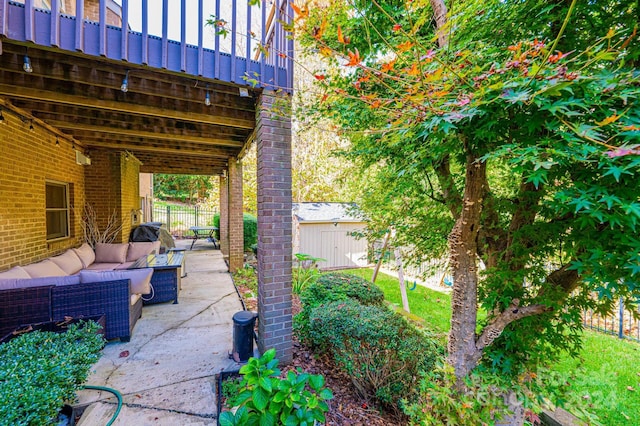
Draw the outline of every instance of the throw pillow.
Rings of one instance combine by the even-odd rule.
[[[48,277],[60,276],[64,276],[69,275],[53,262],[48,259],[42,261],[37,263],[24,266],[23,269],[28,273],[31,278]]]
[[[127,254],[126,261],[128,262],[135,261],[144,256],[151,254],[154,250],[158,253],[160,246],[160,241],[154,242],[130,242]]]
[[[69,275],[75,274],[83,268],[83,264],[81,260],[78,256],[75,251],[69,250],[64,253],[60,255],[49,258],[53,262]]]
[[[93,264],[95,260],[95,254],[93,249],[88,243],[84,243],[81,247],[73,249],[80,259],[84,268],[86,268]]]
[[[109,244],[97,243],[95,250],[95,263],[124,263],[126,260],[128,247],[128,244]]]
[[[0,279],[26,279],[30,278],[29,274],[20,266],[16,266],[6,271],[0,273]]]

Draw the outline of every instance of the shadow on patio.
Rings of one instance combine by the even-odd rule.
[[[221,253],[209,244],[198,243],[192,251],[185,251],[187,276],[183,278],[179,304],[162,303],[143,307],[142,317],[136,325],[130,343],[114,342],[107,343],[100,360],[94,367],[86,384],[113,388],[123,393],[124,405],[114,425],[214,425],[217,417],[214,375],[222,370],[237,369],[238,365],[227,357],[232,347],[233,313],[243,309]],[[79,424],[89,426],[106,424],[116,410],[116,399],[108,392],[84,391],[79,394],[81,405],[91,403]],[[189,247],[191,240],[176,241],[178,247]]]

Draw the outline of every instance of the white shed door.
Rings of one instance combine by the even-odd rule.
[[[353,249],[353,237],[348,235],[347,231],[341,230],[343,231],[321,231],[321,257],[327,260],[320,264],[324,267],[345,267],[357,265],[357,259],[352,258],[356,255]]]

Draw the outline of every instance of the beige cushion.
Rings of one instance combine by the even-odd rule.
[[[147,294],[151,292],[151,287],[150,282],[153,272],[153,268],[145,268],[143,269],[122,270],[112,271],[80,271],[80,279],[82,283],[101,282],[128,279],[131,281],[131,294]]]
[[[58,256],[54,256],[49,259],[62,269],[66,274],[71,275],[76,274],[79,270],[83,268],[83,263],[74,250],[69,250],[64,253]]]
[[[127,254],[126,261],[128,262],[135,261],[142,257],[150,254],[154,251],[158,253],[160,246],[160,241],[153,242],[130,242]]]
[[[37,263],[24,266],[24,270],[28,273],[31,278],[45,277],[64,276],[69,275],[52,261],[48,259],[42,261]]]
[[[0,279],[0,290],[10,289],[25,288],[44,286],[57,286],[74,285],[80,283],[79,275],[68,275],[70,276],[47,277],[20,279]]]
[[[27,272],[20,266],[16,266],[6,271],[0,273],[0,279],[26,279],[31,278]]]
[[[95,262],[106,263],[124,263],[126,260],[129,244],[109,244],[97,243],[95,250]]]
[[[86,270],[103,271],[110,271],[115,269],[119,266],[123,264],[119,263],[103,263],[95,262],[87,268],[85,268]]]
[[[131,306],[135,305],[138,300],[142,297],[141,294],[132,294],[130,297],[130,304]]]
[[[83,268],[89,267],[95,260],[95,255],[94,251],[90,245],[85,242],[81,247],[73,249],[82,262]]]

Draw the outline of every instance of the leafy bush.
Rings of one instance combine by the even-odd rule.
[[[324,387],[324,377],[320,375],[311,375],[298,370],[297,374],[291,371],[287,373],[286,378],[277,377],[282,373],[277,367],[278,361],[275,357],[275,350],[271,349],[258,359],[250,358],[247,364],[241,368],[240,372],[244,377],[237,390],[240,394],[231,397],[230,402],[238,407],[235,413],[229,412],[223,412],[220,416],[220,422],[221,426],[260,425],[272,425],[279,424],[295,426],[300,425],[313,426],[315,421],[324,423],[328,406],[325,401],[334,398],[331,390]],[[228,390],[235,386],[229,385]]]
[[[0,346],[0,418],[4,424],[19,425],[51,425],[65,402],[75,398],[75,393],[86,379],[92,365],[98,361],[100,352],[104,344],[104,338],[95,333],[99,326],[94,321],[70,325],[65,333],[40,332],[36,331],[24,334]]]
[[[250,266],[245,266],[242,268],[237,270],[236,272],[232,273],[233,279],[236,285],[243,285],[250,289],[256,296],[258,293],[258,287],[256,270]]]
[[[294,294],[298,294],[311,283],[317,280],[321,273],[318,269],[317,262],[326,260],[321,258],[317,258],[307,254],[297,253],[295,255],[297,264],[294,270],[292,278],[292,290]]]
[[[380,288],[364,279],[353,275],[337,273],[327,273],[319,276],[317,280],[311,283],[304,288],[300,295],[300,299],[303,309],[294,319],[294,328],[299,338],[306,343],[310,343],[309,336],[309,315],[313,309],[325,303],[350,299],[354,299],[365,305],[382,305],[384,298],[384,294]]]
[[[244,251],[252,251],[252,246],[257,245],[257,218],[249,213],[243,213],[244,239]]]
[[[257,218],[249,213],[243,213],[243,221],[244,233],[243,237],[244,251],[253,251],[253,246],[257,245]],[[210,225],[220,228],[220,214],[216,213],[214,216]],[[216,237],[219,241],[220,235],[219,231],[216,231]]]
[[[412,325],[399,315],[382,306],[369,306],[363,305],[354,300],[332,302],[313,309],[310,315],[310,341],[316,347],[331,354],[339,367],[350,376],[356,389],[364,398],[374,398],[387,405],[397,409],[401,399],[415,400],[417,396],[418,380],[420,373],[430,371],[443,350],[435,341]]]

